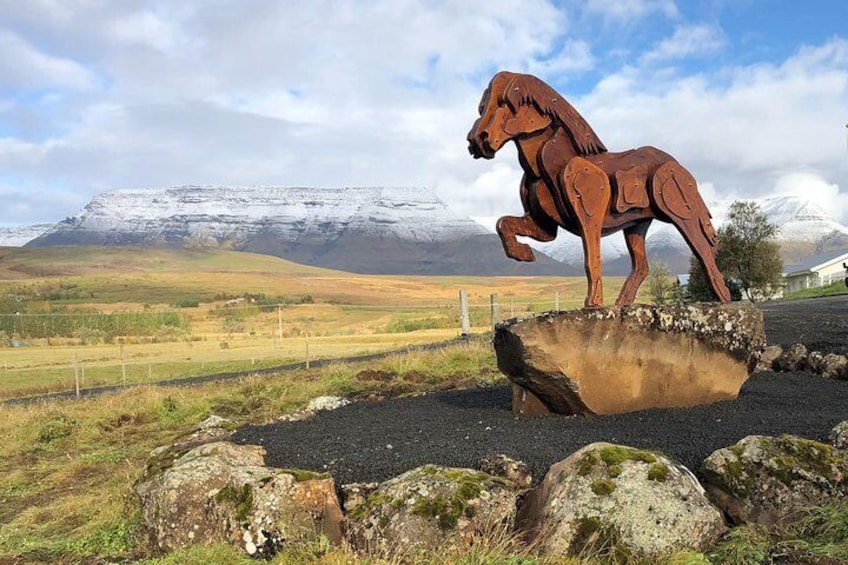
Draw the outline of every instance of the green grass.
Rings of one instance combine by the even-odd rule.
[[[837,281],[827,286],[816,288],[804,289],[784,294],[784,299],[797,299],[810,298],[822,296],[826,296],[848,294],[848,288],[843,281]]]
[[[715,563],[730,565],[743,565],[762,563],[848,563],[848,501],[840,501],[824,507],[813,509],[797,522],[791,525],[769,529],[759,525],[746,525],[732,529],[717,545],[708,556]]]

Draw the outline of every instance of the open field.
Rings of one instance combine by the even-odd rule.
[[[453,338],[460,333],[458,290],[468,290],[472,331],[485,332],[491,325],[490,295],[499,295],[501,318],[553,309],[557,301],[562,309],[582,305],[586,281],[581,277],[448,277],[357,275],[300,265],[269,256],[210,249],[165,249],[94,247],[0,248],[0,290],[7,302],[0,316],[8,325],[7,337],[27,346],[0,349],[0,398],[62,390],[73,390],[78,377],[82,387],[123,383],[138,383],[384,351],[404,346]],[[122,335],[108,328],[105,317],[116,314],[176,314],[187,328],[165,327],[151,335]],[[33,329],[43,328],[51,317],[64,323],[75,316],[86,316],[86,326],[64,336],[33,337]],[[605,279],[607,300],[614,300],[623,278]]]

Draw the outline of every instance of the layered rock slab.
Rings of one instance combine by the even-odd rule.
[[[659,306],[639,304],[625,307],[602,307],[546,313],[530,318],[507,320],[496,327],[494,342],[500,370],[514,382],[513,411],[528,415],[546,412],[595,415],[629,412],[643,409],[692,406],[736,398],[742,385],[754,369],[765,344],[762,314],[755,306],[745,303]]]

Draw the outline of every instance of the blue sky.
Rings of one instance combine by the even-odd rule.
[[[474,119],[479,96],[492,74],[501,69],[534,73],[552,84],[582,112],[612,151],[653,144],[671,153],[694,172],[708,198],[739,198],[781,193],[804,195],[824,205],[838,219],[848,221],[848,1],[600,0],[570,1],[306,0],[136,1],[0,1],[0,193],[4,198],[0,226],[57,221],[77,213],[94,194],[115,188],[201,184],[317,186],[389,185],[429,187],[462,213],[485,216],[519,212],[517,187],[521,174],[512,149],[504,149],[494,161],[472,161],[463,138]]]

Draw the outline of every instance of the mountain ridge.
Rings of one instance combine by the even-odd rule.
[[[537,263],[522,266],[505,257],[498,239],[472,220],[453,211],[429,190],[415,187],[360,187],[326,188],[256,186],[229,187],[189,185],[154,189],[125,189],[103,193],[93,198],[81,213],[58,224],[52,229],[29,242],[28,246],[80,245],[144,245],[220,247],[264,253],[300,263],[368,274],[482,274],[487,275],[558,274],[558,263],[542,255]]]

